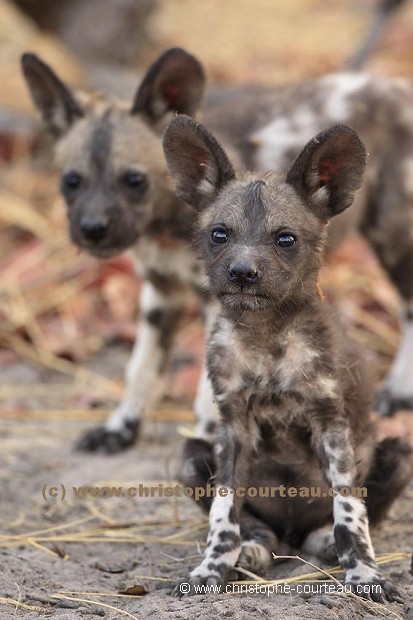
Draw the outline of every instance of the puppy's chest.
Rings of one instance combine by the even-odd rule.
[[[165,234],[162,238],[142,238],[131,251],[132,260],[140,273],[146,278],[154,281],[155,285],[159,283],[159,288],[162,288],[163,283],[167,289],[168,282],[171,287],[179,283],[189,286],[196,286],[202,276],[202,267],[199,261],[197,261],[191,248],[182,240],[174,239]]]
[[[334,377],[323,370],[322,353],[315,342],[306,334],[297,330],[288,330],[276,336],[272,335],[260,342],[250,338],[246,342],[224,324],[214,336],[210,347],[209,360],[210,371],[218,402],[232,401],[235,396],[237,401],[247,403],[251,411],[261,417],[271,413],[276,409],[281,409],[285,412],[293,409],[298,412],[318,396],[333,396],[338,386]]]

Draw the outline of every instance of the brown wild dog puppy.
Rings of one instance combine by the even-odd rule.
[[[71,238],[76,245],[93,255],[104,258],[127,251],[144,280],[137,340],[126,371],[126,385],[123,400],[103,425],[88,432],[78,444],[82,449],[115,452],[132,444],[137,436],[140,420],[155,406],[164,389],[175,335],[186,304],[187,290],[196,290],[208,325],[212,321],[207,287],[190,243],[195,214],[174,193],[169,183],[161,146],[161,134],[174,112],[195,114],[201,105],[205,81],[203,69],[197,60],[183,50],[173,49],[163,54],[148,70],[132,102],[128,104],[72,92],[45,63],[32,54],[23,56],[23,69],[31,94],[47,128],[56,138],[56,162],[62,172],[61,190],[66,202]],[[236,151],[247,167],[252,169],[286,171],[304,143],[317,133],[338,122],[348,123],[362,134],[370,154],[365,182],[353,208],[337,216],[329,228],[330,246],[334,247],[348,233],[357,229],[368,239],[403,300],[401,343],[379,404],[382,413],[390,413],[398,408],[413,408],[413,231],[412,225],[413,91],[407,81],[349,73],[336,73],[307,83],[273,89],[214,89],[203,113],[208,126]],[[207,376],[203,371],[195,404],[199,437],[212,437],[217,414]]]
[[[330,307],[321,301],[317,280],[322,261],[328,221],[352,205],[355,191],[360,187],[366,159],[365,147],[354,130],[339,124],[313,138],[301,152],[285,177],[272,172],[237,175],[225,152],[207,130],[186,115],[175,118],[165,132],[163,142],[167,163],[179,196],[199,211],[197,240],[212,293],[220,305],[211,330],[207,349],[208,371],[222,418],[214,456],[210,445],[198,439],[187,443],[183,477],[186,484],[205,486],[214,471],[217,491],[209,510],[210,528],[206,552],[201,564],[190,573],[191,593],[203,592],[202,585],[225,585],[230,570],[237,564],[256,571],[266,566],[281,539],[312,553],[325,553],[334,546],[348,586],[377,585],[380,591],[371,590],[370,597],[378,601],[398,599],[397,591],[376,566],[369,531],[368,515],[373,524],[382,518],[413,473],[412,447],[399,438],[378,443],[369,410],[369,384],[353,344],[337,327]],[[307,499],[257,498],[245,500],[237,494],[237,489],[282,485],[298,487],[321,487],[326,497]],[[335,488],[367,486],[367,503],[355,495],[328,497],[328,486]],[[179,584],[174,593],[181,595]]]

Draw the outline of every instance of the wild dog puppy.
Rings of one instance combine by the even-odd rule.
[[[115,452],[132,444],[137,437],[140,420],[155,406],[163,391],[174,339],[186,302],[186,292],[190,289],[197,291],[208,325],[211,313],[207,287],[189,240],[194,220],[193,211],[175,196],[168,182],[160,138],[168,121],[175,112],[196,114],[201,105],[205,82],[202,66],[194,57],[179,49],[172,49],[161,56],[149,69],[131,104],[122,104],[99,97],[73,93],[44,62],[30,54],[23,56],[23,71],[35,104],[47,128],[56,138],[56,162],[62,171],[61,190],[66,201],[71,238],[80,248],[98,257],[115,256],[126,249],[144,280],[137,340],[126,373],[126,385],[123,400],[103,426],[90,430],[78,443],[82,449]],[[203,114],[208,124],[233,149],[248,168],[255,169],[285,171],[297,155],[301,146],[315,134],[337,122],[348,122],[360,132],[367,144],[370,155],[365,185],[353,208],[334,219],[329,230],[330,247],[335,247],[346,234],[357,229],[369,240],[403,299],[401,344],[379,403],[382,413],[390,413],[401,407],[413,408],[413,231],[412,225],[413,91],[406,81],[357,74],[339,73],[305,83],[267,91],[259,88],[215,89],[210,95]],[[212,437],[217,414],[207,376],[203,371],[195,404],[199,437]]]
[[[230,570],[237,564],[256,570],[266,566],[280,539],[320,554],[334,546],[348,586],[379,585],[380,591],[370,591],[374,600],[396,600],[397,592],[376,566],[369,531],[368,515],[377,523],[413,473],[412,448],[400,438],[377,443],[369,409],[369,383],[353,343],[338,329],[330,308],[321,300],[317,280],[322,261],[328,221],[352,205],[355,191],[360,187],[366,159],[365,147],[353,129],[339,124],[313,138],[301,152],[285,177],[272,172],[237,175],[224,150],[204,127],[186,116],[175,117],[165,132],[163,142],[166,159],[179,196],[199,211],[196,244],[200,248],[211,291],[219,306],[207,347],[208,370],[222,419],[214,455],[209,444],[196,439],[187,445],[183,479],[188,484],[206,484],[212,471],[217,492],[209,511],[210,530],[204,559],[187,580],[194,594],[201,585],[225,585]],[[321,487],[326,496],[315,499],[245,499],[237,492],[248,487],[278,486]],[[358,495],[340,496],[340,489],[365,485],[368,490],[366,505]],[[327,493],[329,485],[337,492],[333,500]],[[181,595],[179,584],[174,592]]]
[[[413,409],[413,278],[413,91],[412,84],[404,79],[370,75],[361,73],[339,72],[299,84],[283,86],[266,93],[242,93],[242,105],[231,105],[224,99],[206,108],[203,117],[205,125],[218,134],[224,145],[233,145],[241,155],[244,163],[250,170],[273,170],[283,173],[290,167],[303,146],[311,137],[337,123],[349,124],[359,133],[366,145],[369,157],[362,191],[358,193],[353,209],[346,211],[333,220],[329,229],[328,249],[334,249],[343,238],[351,232],[358,231],[368,242],[374,251],[382,267],[399,293],[401,301],[401,336],[398,350],[382,390],[376,397],[376,408],[384,415],[390,415],[399,409]]]
[[[167,376],[171,351],[178,326],[186,305],[188,292],[193,289],[201,296],[207,323],[209,311],[207,292],[203,291],[201,269],[189,245],[194,218],[193,210],[175,195],[168,176],[162,151],[161,136],[166,124],[175,112],[195,115],[202,102],[205,80],[203,68],[193,56],[177,47],[166,52],[151,66],[139,87],[133,102],[126,105],[99,97],[73,93],[46,64],[33,54],[25,54],[22,59],[23,71],[34,102],[47,128],[56,138],[56,162],[61,171],[61,191],[66,202],[71,238],[78,247],[99,258],[107,258],[129,249],[131,259],[144,280],[141,298],[141,314],[138,329],[139,335],[126,371],[126,387],[123,400],[104,425],[88,432],[78,443],[81,449],[115,452],[132,444],[137,436],[140,421],[146,412],[150,411],[161,396]],[[217,414],[208,380],[204,371],[201,378],[195,409],[199,418],[198,433],[205,437],[211,436]]]

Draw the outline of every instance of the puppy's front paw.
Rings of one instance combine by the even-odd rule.
[[[346,587],[354,593],[362,598],[379,603],[392,602],[403,602],[401,595],[395,586],[378,571],[374,577],[365,581],[358,580],[356,576],[346,579],[345,583]]]
[[[114,431],[106,429],[104,426],[93,428],[80,438],[75,447],[77,450],[89,452],[101,452],[111,454],[119,452],[133,445],[137,439],[139,428],[139,420],[128,420],[120,430]]]
[[[180,598],[186,596],[212,594],[218,594],[225,591],[225,582],[224,578],[216,573],[207,573],[203,575],[199,574],[193,575],[178,581],[171,592],[172,596]]]

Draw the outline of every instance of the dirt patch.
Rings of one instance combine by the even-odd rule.
[[[360,601],[336,595],[211,595],[179,600],[170,596],[171,585],[198,563],[206,533],[206,521],[197,506],[187,498],[132,498],[124,497],[76,499],[71,488],[83,485],[104,485],[127,488],[143,483],[173,482],[179,465],[178,457],[183,440],[178,431],[190,409],[202,351],[202,336],[195,318],[182,332],[176,364],[177,373],[165,406],[173,408],[175,423],[148,422],[140,447],[112,457],[80,454],[72,450],[76,439],[92,424],[102,420],[119,397],[123,370],[133,336],[137,304],[133,298],[125,317],[125,302],[118,308],[117,298],[136,287],[135,277],[123,262],[99,263],[80,254],[68,243],[63,205],[54,198],[58,181],[48,172],[33,171],[26,157],[32,146],[29,140],[25,151],[5,149],[11,165],[2,168],[1,268],[3,289],[2,312],[4,346],[0,351],[2,375],[0,425],[0,558],[0,619],[54,617],[58,620],[105,617],[110,620],[129,617],[154,620],[222,617],[236,620],[245,618],[322,619],[373,618],[381,614],[413,620],[413,590],[409,557],[384,565],[383,569],[401,588],[406,603],[368,609]],[[211,82],[277,84],[315,75],[340,67],[359,41],[370,17],[371,1],[362,3],[316,0],[296,0],[285,2],[240,0],[164,1],[154,23],[158,44],[141,63],[142,70],[168,45],[186,46],[204,62]],[[398,299],[362,244],[352,241],[324,272],[323,289],[329,298],[337,288],[341,299],[340,314],[350,332],[365,348],[382,378],[396,350]],[[0,0],[4,22],[0,35],[4,60],[0,67],[4,87],[0,102],[18,112],[32,111],[17,65],[20,53],[31,48],[45,56],[72,83],[83,82],[82,74],[56,42],[38,38],[32,26],[18,24],[15,12]],[[369,66],[383,73],[411,75],[413,5],[410,1],[394,23]],[[412,552],[413,515],[412,510],[413,488],[408,489],[397,502],[389,518],[373,536],[376,553]],[[265,578],[278,579],[309,573],[309,567],[296,561],[276,562]],[[140,597],[116,596],[135,584],[149,590]],[[44,485],[68,492],[64,500],[42,495]],[[18,360],[33,359],[43,362],[41,369]],[[116,338],[125,344],[105,346]],[[96,380],[102,375],[110,378],[110,383]],[[85,368],[98,376],[85,374]]]
[[[31,397],[32,413],[21,419],[3,417],[0,428],[2,443],[0,468],[2,501],[0,555],[2,560],[0,579],[0,596],[23,602],[29,610],[1,604],[1,619],[42,618],[48,610],[56,620],[79,618],[123,618],[126,611],[135,617],[157,620],[192,617],[208,620],[212,617],[242,619],[253,615],[264,618],[369,618],[376,617],[377,610],[369,610],[356,600],[341,595],[281,595],[249,594],[200,596],[179,600],[169,596],[174,580],[185,575],[198,562],[206,534],[206,520],[196,504],[187,498],[120,497],[77,499],[71,487],[84,486],[110,486],[126,490],[141,483],[149,486],[173,483],[179,466],[178,456],[184,439],[178,432],[179,424],[147,422],[144,439],[138,447],[113,457],[80,454],[72,449],[75,439],[90,425],[91,413],[87,422],[57,413],[61,403],[49,401],[48,418],[40,416],[42,403]],[[413,492],[411,487],[399,499],[386,522],[373,536],[377,554],[411,551],[413,524],[412,504]],[[410,557],[383,565],[383,571],[399,585],[404,595],[405,603],[388,605],[386,615],[393,611],[403,618],[412,618],[409,603],[413,598],[412,578],[409,573]],[[311,572],[309,567],[296,561],[276,562],[264,577],[278,579]],[[18,381],[21,386],[36,384],[40,371],[21,364],[8,368],[7,382]],[[113,363],[120,364],[128,352],[118,348],[107,348],[93,363],[102,372],[111,372]],[[140,597],[115,596],[121,591],[138,583],[150,592]],[[63,484],[67,494],[64,500],[41,495],[44,486],[57,488],[59,494]],[[83,599],[89,602],[53,598],[56,596]],[[8,538],[4,536],[20,536],[20,540]],[[48,379],[41,370],[43,382]],[[118,611],[100,605],[116,607]]]

